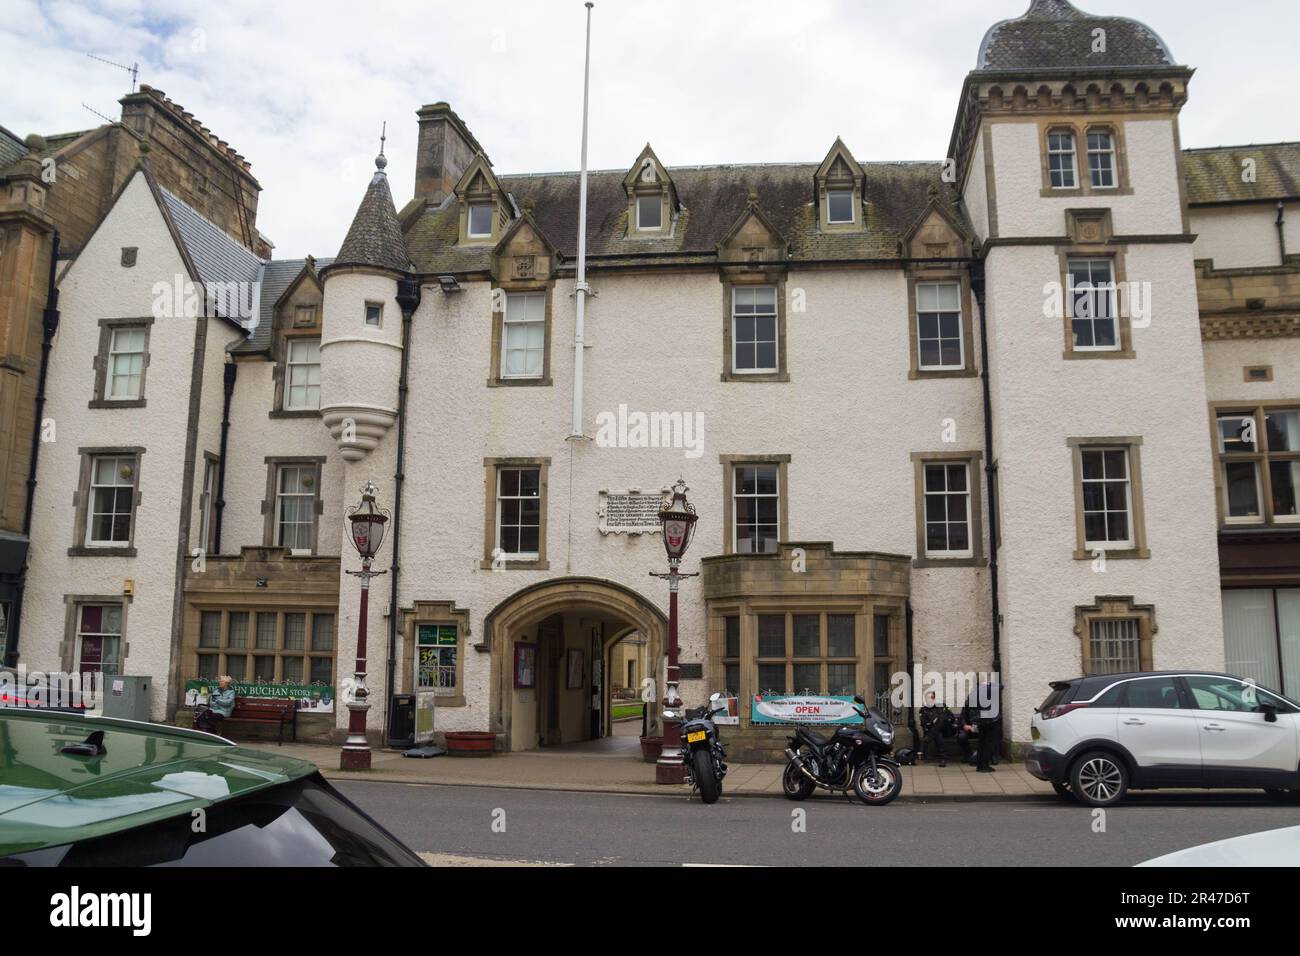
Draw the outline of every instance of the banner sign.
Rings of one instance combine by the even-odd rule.
[[[294,700],[300,713],[334,713],[335,689],[332,685],[318,684],[307,685],[246,683],[237,681],[232,684],[238,698]],[[193,679],[185,683],[185,705],[189,707],[207,703],[210,691],[217,689],[215,680]]]
[[[721,713],[714,716],[713,720],[716,725],[739,725],[739,713],[738,700],[735,696],[720,698],[715,704],[725,708],[725,713]]]
[[[415,719],[414,742],[416,747],[425,746],[433,743],[434,735],[434,722],[436,702],[436,690],[432,687],[422,687],[417,689],[415,696]]]
[[[770,696],[754,695],[752,701],[751,724],[860,724],[865,721],[854,711],[855,704],[851,696],[813,696],[805,695],[783,696]]]

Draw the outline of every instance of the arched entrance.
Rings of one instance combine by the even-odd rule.
[[[661,610],[632,589],[613,581],[590,577],[567,577],[548,580],[522,589],[499,604],[485,617],[483,638],[491,654],[491,729],[504,736],[510,751],[586,740],[603,734],[607,721],[592,714],[601,710],[608,697],[607,649],[616,637],[634,629],[645,637],[649,660],[661,662],[666,644],[667,619]],[[593,691],[598,670],[602,688],[593,707]],[[592,668],[593,659],[601,662],[600,668]]]

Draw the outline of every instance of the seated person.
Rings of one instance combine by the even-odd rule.
[[[926,756],[930,745],[933,744],[939,767],[946,767],[946,757],[943,746],[945,736],[953,735],[954,716],[946,706],[938,703],[934,690],[926,694],[926,702],[920,712],[920,721],[923,738],[922,757]]]
[[[219,733],[224,719],[230,716],[234,709],[236,693],[232,685],[234,680],[228,675],[222,675],[217,679],[218,688],[210,694],[207,709],[198,714],[195,721],[196,728],[212,733]]]

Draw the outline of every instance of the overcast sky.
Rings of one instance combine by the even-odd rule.
[[[162,90],[244,154],[262,186],[257,222],[282,257],[334,254],[369,179],[382,121],[388,120],[388,169],[398,207],[412,196],[417,107],[446,99],[473,131],[500,174],[577,169],[579,158],[584,11],[581,0],[332,3],[325,0],[224,0],[219,4],[117,0],[46,2],[4,0],[0,53],[9,80],[0,86],[0,123],[21,136],[89,128],[102,122],[82,104],[116,119],[131,80],[124,72],[86,58],[87,52],[141,68],[140,80]],[[647,140],[668,166],[738,162],[819,161],[839,134],[860,160],[941,159],[946,150],[960,87],[988,25],[1024,13],[1029,0],[905,0],[842,2],[827,0],[599,0],[594,8],[590,167],[627,169]],[[1300,4],[1290,0],[1088,0],[1082,9],[1139,18],[1160,33],[1178,61],[1197,68],[1181,124],[1185,147],[1300,139],[1300,62],[1293,47],[1300,32]]]

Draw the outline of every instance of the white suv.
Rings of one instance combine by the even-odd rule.
[[[1052,692],[1034,714],[1031,727],[1032,745],[1026,757],[1026,768],[1034,776],[1052,783],[1058,794],[1094,807],[1117,804],[1129,789],[1188,788],[1262,788],[1282,799],[1300,800],[1300,704],[1231,675],[1190,671],[1099,675],[1051,683]]]

